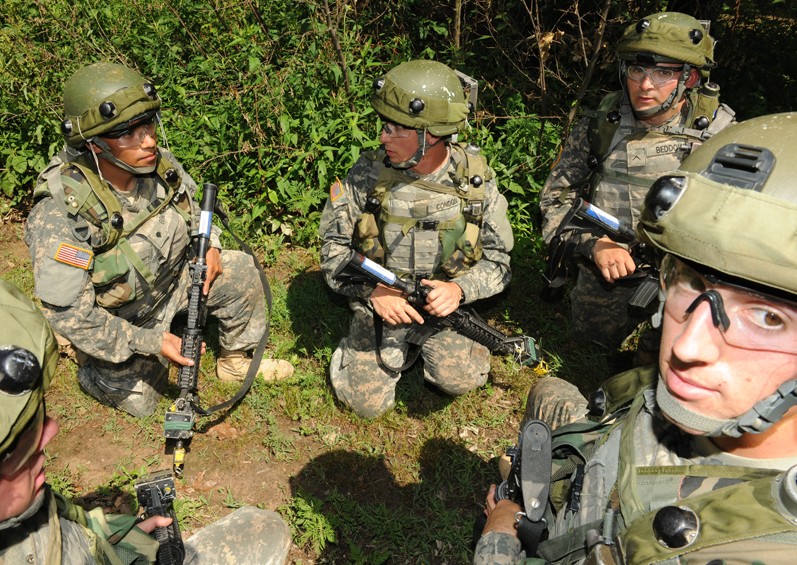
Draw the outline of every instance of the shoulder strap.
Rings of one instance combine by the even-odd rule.
[[[616,91],[606,95],[601,101],[596,111],[588,111],[584,113],[589,117],[589,138],[591,151],[591,155],[601,161],[608,153],[613,138],[620,125],[620,119],[610,119],[609,114],[619,111],[624,95],[623,91]]]

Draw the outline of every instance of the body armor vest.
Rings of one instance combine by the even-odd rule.
[[[591,147],[588,164],[592,170],[586,185],[587,194],[582,195],[590,202],[610,214],[633,225],[637,223],[646,193],[657,178],[678,168],[683,160],[706,139],[733,122],[734,112],[718,102],[719,87],[709,82],[698,92],[691,91],[687,94],[689,113],[683,122],[690,126],[672,125],[642,130],[637,123],[625,93],[619,90],[604,97],[597,111],[590,113],[589,137]]]
[[[600,423],[582,422],[554,431],[554,470],[551,490],[555,508],[550,539],[540,544],[539,555],[549,561],[559,563],[576,563],[586,558],[591,562],[610,564],[673,563],[734,562],[788,563],[797,547],[797,503],[792,492],[784,492],[784,473],[776,470],[725,465],[709,457],[682,456],[678,453],[690,453],[688,436],[677,430],[665,431],[646,407],[652,406],[656,369],[649,367],[630,371],[612,378],[627,381],[614,383],[631,402]],[[634,396],[631,389],[637,386],[645,387]],[[795,468],[788,473],[793,479]]]
[[[168,293],[160,293],[158,299],[150,296],[153,287],[170,287],[185,259],[185,253],[189,246],[188,227],[184,231],[185,236],[179,241],[167,241],[169,236],[151,220],[169,209],[179,215],[180,222],[190,227],[192,217],[191,196],[182,185],[182,175],[162,151],[153,181],[164,189],[149,205],[135,213],[123,210],[119,198],[107,182],[100,178],[83,154],[73,161],[63,153],[55,157],[39,177],[39,183],[34,193],[35,200],[50,195],[71,218],[80,217],[89,224],[88,229],[74,228],[75,236],[90,246],[94,254],[90,275],[95,289],[97,304],[128,320],[137,318],[137,312],[126,310],[128,306],[138,311],[138,306],[130,306],[144,295],[152,297],[145,308],[150,311],[155,305],[151,300],[161,301]],[[152,258],[153,248],[170,248],[176,249],[179,256]],[[138,288],[137,280],[143,280],[148,289]],[[154,272],[148,265],[167,266]]]
[[[435,182],[411,176],[401,171],[375,164],[378,175],[368,193],[366,207],[355,228],[354,242],[360,252],[401,276],[437,278],[445,277],[452,278],[465,271],[481,258],[480,232],[484,213],[485,182],[492,180],[492,174],[483,157],[474,145],[450,144],[454,169],[450,176],[451,181]]]

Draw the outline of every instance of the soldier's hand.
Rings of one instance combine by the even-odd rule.
[[[495,498],[496,485],[492,483],[487,495],[485,513],[487,516],[487,521],[481,535],[493,531],[510,534],[517,536],[515,514],[523,509],[518,504],[508,499],[503,499],[496,503]]]
[[[387,323],[392,325],[407,324],[414,322],[423,324],[423,318],[413,306],[407,300],[400,291],[386,287],[380,284],[376,286],[370,297],[370,301],[375,312]]]
[[[144,520],[137,524],[137,527],[146,533],[149,534],[157,528],[169,526],[172,522],[172,518],[164,516],[157,515],[148,518]]]
[[[607,237],[601,237],[595,244],[593,250],[593,261],[599,269],[606,281],[612,283],[619,279],[634,273],[636,266],[628,250],[613,241]]]
[[[168,332],[163,332],[163,339],[160,353],[171,362],[177,365],[191,366],[195,365],[192,359],[185,357],[181,354],[182,341],[181,338]],[[204,354],[206,345],[203,341],[201,351]]]
[[[206,251],[206,263],[207,265],[206,278],[203,289],[203,294],[207,295],[212,284],[217,277],[222,274],[223,271],[221,257],[221,253],[219,249],[211,247]]]
[[[431,314],[438,317],[443,317],[453,312],[459,307],[463,294],[461,287],[457,283],[434,280],[422,279],[421,283],[426,286],[432,288],[427,297],[427,303],[423,308]]]

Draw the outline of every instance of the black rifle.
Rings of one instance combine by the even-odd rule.
[[[144,518],[155,516],[163,516],[172,518],[171,525],[154,528],[154,537],[160,544],[157,554],[157,565],[180,565],[184,562],[185,551],[175,512],[173,506],[176,494],[173,477],[167,469],[149,474],[141,478],[135,485],[136,494],[139,506],[145,509]]]
[[[509,336],[490,326],[474,312],[458,309],[444,317],[430,315],[420,307],[419,311],[424,317],[424,324],[413,324],[406,337],[406,342],[419,347],[433,334],[446,328],[450,328],[484,346],[494,353],[513,356],[516,362],[533,368],[539,365],[541,361],[539,346],[533,338],[526,336]],[[413,305],[421,307],[425,304],[428,294],[433,289],[418,282],[412,283],[399,279],[395,274],[353,250],[348,260],[343,262],[334,275],[335,280],[352,284],[363,283],[372,285],[381,284],[401,291]]]
[[[173,449],[173,470],[176,477],[182,477],[186,447],[193,435],[193,428],[197,413],[208,414],[199,406],[198,395],[198,378],[203,340],[203,335],[207,314],[207,297],[203,291],[207,273],[206,257],[210,242],[211,227],[217,192],[217,186],[206,182],[203,186],[199,231],[196,240],[196,258],[189,266],[190,282],[188,292],[188,313],[186,326],[182,335],[181,355],[194,361],[193,366],[180,366],[178,376],[179,396],[165,413],[164,436]]]
[[[638,287],[630,301],[630,305],[643,308],[649,305],[657,296],[659,287],[659,274],[655,259],[647,246],[637,240],[635,232],[629,224],[609,214],[578,196],[567,214],[557,229],[549,245],[548,252],[548,264],[544,277],[548,284],[549,294],[554,294],[563,288],[567,277],[568,265],[576,244],[569,235],[573,232],[578,233],[586,232],[610,236],[613,241],[630,244],[629,251],[637,266],[637,271],[619,280],[621,284],[631,284]]]

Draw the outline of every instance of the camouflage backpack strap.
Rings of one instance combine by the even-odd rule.
[[[494,179],[494,173],[477,146],[470,144],[451,144],[451,148],[454,156],[455,168],[455,175],[452,179],[460,192],[459,196],[462,200],[462,215],[465,221],[464,229],[461,234],[454,231],[440,234],[443,247],[441,268],[449,278],[453,278],[466,271],[482,258],[481,231],[483,222],[486,192],[486,184]]]
[[[62,151],[39,176],[39,184],[34,192],[34,198],[38,199],[49,194],[54,200],[71,217],[81,216],[87,221],[101,229],[101,239],[95,247],[95,252],[100,253],[114,246],[122,234],[121,204],[107,184],[101,181],[98,175],[90,168],[77,160],[64,162],[65,155]]]
[[[355,223],[353,237],[353,245],[365,256],[383,266],[385,265],[385,253],[384,246],[380,238],[379,222],[381,214],[382,203],[389,187],[389,182],[383,172],[389,169],[379,157],[382,152],[371,152],[369,156],[372,162],[371,167],[366,177],[367,189],[364,207],[360,216]]]
[[[624,91],[615,91],[604,96],[596,110],[585,110],[584,114],[588,119],[588,138],[590,146],[590,152],[587,158],[587,165],[590,171],[586,178],[573,183],[574,187],[582,186],[582,194],[588,201],[592,201],[595,189],[599,183],[602,175],[602,163],[610,152],[613,140],[620,126],[621,120],[620,110],[624,99]],[[569,191],[563,191],[559,200],[564,204]]]
[[[704,141],[734,122],[736,113],[728,106],[719,102],[719,85],[710,82],[705,84],[697,91],[692,90],[687,93],[687,98],[689,102],[689,112],[684,126],[668,128],[668,132],[679,135],[685,135],[693,139],[691,151],[695,150]]]
[[[635,368],[608,378],[589,396],[589,410],[588,417],[596,422],[615,414],[621,409],[628,406],[641,391],[651,387],[656,383],[658,376],[656,368],[651,366]]]
[[[624,91],[616,91],[606,95],[601,101],[596,111],[585,110],[585,115],[589,117],[589,125],[588,134],[590,142],[590,160],[594,159],[596,164],[602,160],[609,152],[612,140],[620,124],[620,117],[619,112],[624,96]]]

